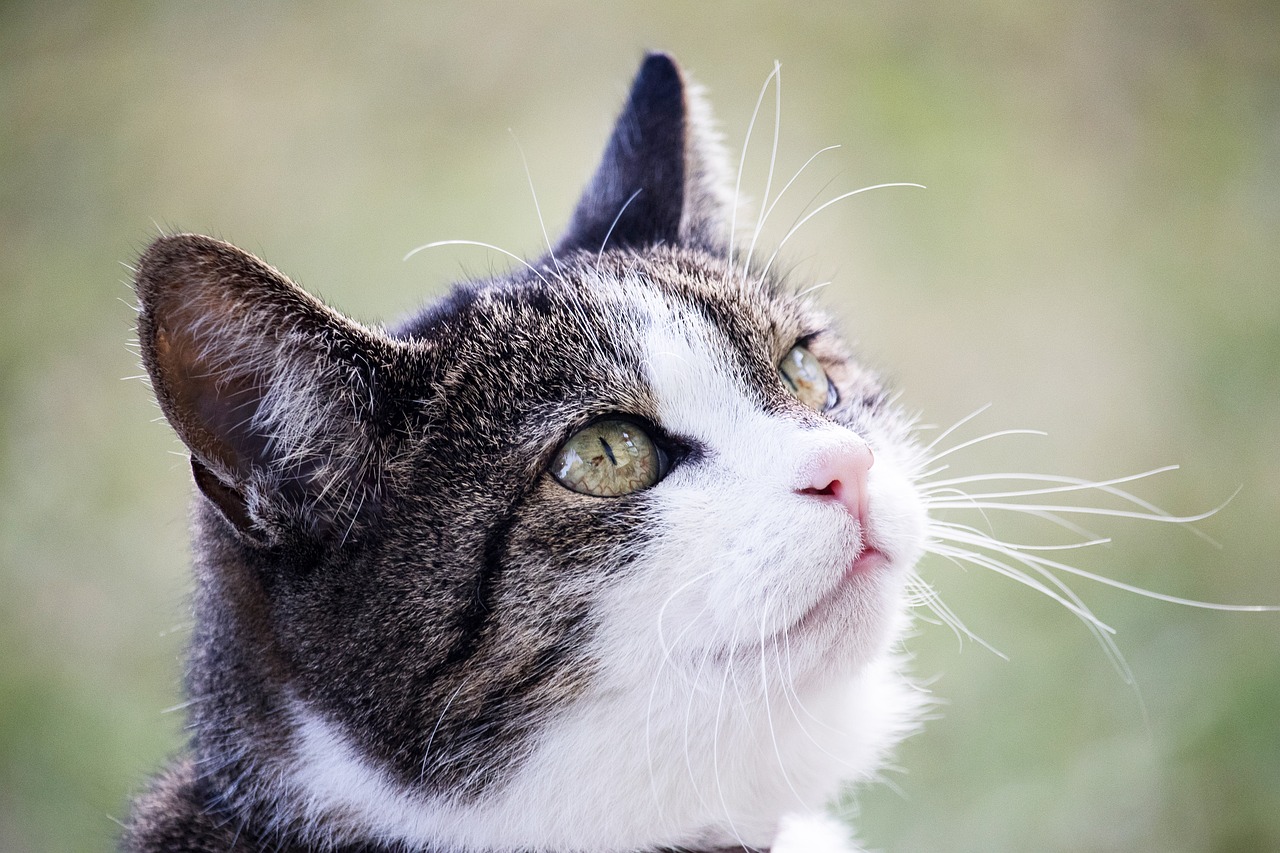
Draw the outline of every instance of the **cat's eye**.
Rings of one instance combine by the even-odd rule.
[[[583,494],[601,497],[613,497],[631,493],[653,486],[666,472],[667,460],[663,451],[643,428],[630,420],[618,417],[596,421],[570,437],[559,449],[550,469],[554,477],[567,488]]]
[[[817,358],[807,348],[797,345],[791,349],[779,364],[778,369],[785,385],[800,402],[815,411],[821,412],[833,405],[837,399],[836,390]]]

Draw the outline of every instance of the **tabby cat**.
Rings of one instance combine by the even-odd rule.
[[[925,543],[925,502],[916,483],[923,457],[906,418],[798,283],[768,270],[733,245],[734,198],[723,153],[699,94],[667,55],[645,58],[598,167],[558,244],[506,275],[458,284],[444,300],[390,328],[363,326],[326,306],[259,259],[215,239],[183,233],[155,240],[136,267],[141,355],[163,412],[190,452],[194,485],[195,621],[187,672],[191,743],[135,803],[122,844],[127,851],[705,851],[737,849],[814,853],[857,849],[846,828],[822,811],[844,784],[872,778],[888,752],[915,724],[922,704],[895,651],[907,621],[906,586]]]

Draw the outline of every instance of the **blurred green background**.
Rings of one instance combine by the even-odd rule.
[[[774,190],[818,148],[835,143],[784,198],[762,243],[767,253],[809,202],[874,182],[917,181],[930,189],[868,192],[815,216],[782,252],[798,278],[833,281],[823,296],[926,421],[945,425],[993,402],[963,437],[1009,426],[1045,428],[1050,438],[1008,438],[954,457],[955,472],[1042,471],[1104,478],[1173,462],[1184,466],[1136,489],[1174,513],[1201,512],[1241,489],[1227,509],[1199,525],[1221,549],[1177,527],[1136,522],[1090,523],[1115,543],[1074,557],[1083,567],[1163,592],[1219,602],[1280,603],[1280,44],[1280,4],[1260,2],[886,3],[586,3],[0,3],[0,850],[109,850],[129,796],[181,741],[180,652],[189,628],[186,514],[189,483],[181,448],[157,415],[132,354],[127,264],[159,230],[197,230],[237,242],[360,319],[393,318],[441,292],[451,278],[508,266],[502,255],[454,247],[400,259],[428,240],[468,237],[534,255],[543,241],[521,161],[522,147],[550,230],[560,228],[591,169],[644,47],[668,48],[709,88],[731,150],[739,150],[756,96],[775,59],[783,63],[781,144]],[[869,845],[896,851],[1280,851],[1280,615],[1201,612],[1078,582],[1075,587],[1112,626],[1138,683],[1129,688],[1082,625],[1055,604],[992,574],[930,559],[921,568],[970,627],[1010,657],[1009,662],[926,623],[912,642],[918,672],[947,704],[897,756],[901,767],[851,805]],[[744,187],[758,205],[765,189],[772,98],[749,155]],[[1044,529],[1001,525],[1009,539],[1049,538]]]

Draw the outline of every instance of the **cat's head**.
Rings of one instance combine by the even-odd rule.
[[[190,677],[197,751],[216,787],[243,780],[230,801],[318,835],[491,845],[622,848],[628,844],[760,841],[787,787],[820,803],[837,777],[863,775],[900,726],[907,705],[889,655],[902,619],[904,581],[921,551],[924,520],[906,421],[798,283],[747,271],[733,247],[727,172],[702,108],[670,58],[652,54],[643,65],[599,167],[555,250],[504,277],[460,285],[441,303],[393,328],[367,328],[328,308],[256,258],[210,238],[182,234],[156,240],[137,269],[142,354],[163,411],[190,450],[197,487],[197,626]]]

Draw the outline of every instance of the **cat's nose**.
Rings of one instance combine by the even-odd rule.
[[[826,451],[820,454],[812,464],[803,480],[808,480],[795,492],[838,502],[865,528],[868,516],[868,492],[867,487],[868,473],[874,462],[873,454],[867,443],[859,441]]]

